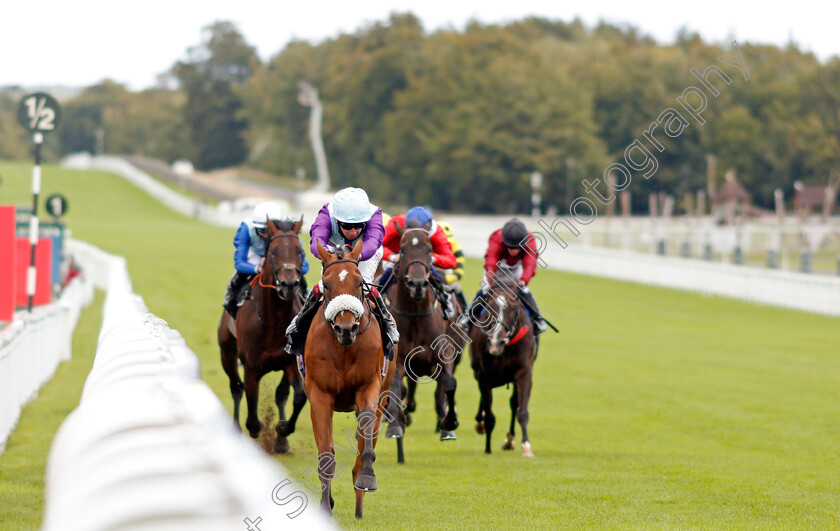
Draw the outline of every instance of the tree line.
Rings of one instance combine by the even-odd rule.
[[[682,30],[671,45],[662,45],[632,27],[602,23],[589,29],[581,22],[528,18],[502,25],[469,24],[464,30],[426,31],[416,16],[406,12],[318,43],[292,41],[265,63],[232,22],[217,22],[207,27],[200,42],[160,77],[160,86],[137,93],[107,79],[65,102],[63,123],[49,151],[57,155],[83,150],[96,151],[98,137],[106,152],[142,155],[166,160],[189,158],[201,170],[246,164],[277,175],[294,175],[299,167],[315,178],[314,161],[307,136],[309,109],[298,102],[298,83],[304,80],[318,89],[324,108],[323,136],[334,187],[361,185],[381,204],[422,204],[453,211],[513,213],[530,211],[532,172],[543,173],[543,203],[563,209],[584,191],[583,181],[601,178],[609,164],[624,160],[626,148],[689,87],[701,85],[690,69],[701,71],[732,50]],[[759,206],[771,207],[774,188],[782,188],[790,198],[795,180],[822,185],[840,160],[840,57],[824,62],[797,47],[738,43],[751,78],[726,85],[711,77],[721,91],[703,110],[704,125],[693,123],[677,138],[659,135],[663,150],[656,152],[658,167],[651,179],[634,179],[631,189],[634,210],[646,210],[647,195],[662,191],[678,196],[707,187],[707,155],[715,155],[718,180],[731,167]],[[23,158],[28,150],[25,137],[14,129],[14,102],[0,93],[0,157]]]

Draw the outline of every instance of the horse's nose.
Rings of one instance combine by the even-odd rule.
[[[338,325],[333,324],[333,330],[336,336],[341,336],[343,332],[343,329]]]
[[[357,322],[353,324],[350,329],[350,333],[355,336],[358,332],[359,328],[359,326],[358,322]]]

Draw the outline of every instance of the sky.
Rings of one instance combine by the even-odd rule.
[[[480,0],[436,0],[414,1],[382,0],[290,2],[286,0],[148,0],[133,2],[90,0],[42,0],[38,2],[7,2],[0,10],[0,86],[19,85],[26,87],[60,86],[87,87],[108,78],[125,84],[133,91],[156,85],[157,76],[185,57],[187,49],[202,42],[202,28],[218,20],[231,20],[264,61],[281,51],[292,38],[318,42],[345,32],[353,32],[365,24],[386,19],[391,12],[411,12],[420,18],[427,33],[442,28],[462,29],[470,19],[486,23],[504,23],[533,15],[568,22],[577,17],[589,28],[601,21],[634,26],[661,43],[670,43],[682,26],[701,35],[707,41],[727,45],[732,41],[785,45],[791,41],[823,60],[840,54],[840,39],[837,35],[838,3],[801,0],[784,9],[770,9],[769,3],[705,0],[690,2],[668,2],[597,0],[566,2],[559,0],[516,0],[511,2]]]

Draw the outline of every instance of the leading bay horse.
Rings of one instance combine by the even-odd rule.
[[[385,361],[379,324],[372,312],[363,289],[363,278],[358,268],[358,260],[363,247],[361,238],[352,251],[339,250],[330,254],[318,241],[317,250],[323,265],[322,280],[324,291],[324,301],[314,318],[306,338],[303,367],[313,429],[318,452],[318,470],[322,488],[321,509],[330,516],[334,502],[331,492],[331,481],[336,475],[336,462],[333,444],[333,411],[356,412],[357,446],[352,478],[356,493],[355,517],[362,518],[364,493],[377,490],[373,466],[382,413],[389,401],[389,388],[394,375],[395,363]]]
[[[287,436],[294,432],[296,421],[306,401],[302,380],[296,367],[294,357],[284,351],[286,340],[285,329],[301,307],[299,293],[302,270],[302,247],[298,238],[303,218],[296,222],[267,220],[268,233],[265,265],[261,273],[252,281],[251,298],[243,304],[234,320],[227,311],[223,312],[218,329],[218,341],[220,346],[222,366],[228,376],[234,405],[233,415],[236,428],[241,430],[239,422],[239,407],[244,389],[248,411],[245,425],[252,439],[258,437],[263,425],[258,416],[259,382],[267,372],[282,370],[284,374],[275,392],[275,401],[279,410],[279,420],[275,429],[277,436],[273,446],[276,453],[287,453],[289,449]],[[289,420],[285,421],[285,406],[290,388],[294,389],[293,412]],[[244,369],[244,384],[239,374],[238,361],[242,362]]]
[[[494,278],[492,287],[482,304],[476,305],[481,314],[473,310],[470,350],[471,363],[481,396],[476,421],[476,432],[486,435],[485,453],[491,453],[491,435],[495,425],[495,417],[492,411],[492,389],[513,382],[513,392],[510,399],[511,415],[510,429],[502,446],[502,450],[512,450],[515,433],[515,423],[518,419],[522,432],[522,457],[533,457],[527,430],[529,419],[528,407],[532,383],[532,373],[538,347],[525,306],[517,295],[518,286],[515,280],[498,273]]]
[[[430,376],[437,382],[435,404],[442,441],[457,439],[454,430],[460,425],[455,410],[455,394],[457,382],[453,374],[455,361],[463,345],[454,349],[452,337],[447,335],[449,322],[444,319],[443,312],[436,304],[436,297],[430,282],[433,252],[429,234],[430,222],[424,227],[404,228],[394,221],[396,230],[400,235],[400,257],[393,270],[393,282],[388,290],[389,309],[396,322],[400,335],[396,374],[391,386],[393,396],[402,396],[402,378],[407,375],[409,382],[406,412],[415,411],[414,392],[420,377]],[[407,418],[395,400],[388,409],[389,426],[386,436],[397,439],[398,463],[404,463],[404,455],[402,442]]]

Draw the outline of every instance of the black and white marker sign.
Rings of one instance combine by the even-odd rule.
[[[37,92],[25,96],[21,101],[18,108],[17,116],[20,123],[31,132],[36,133],[48,133],[54,131],[60,122],[61,114],[60,106],[56,99],[47,93]]]

